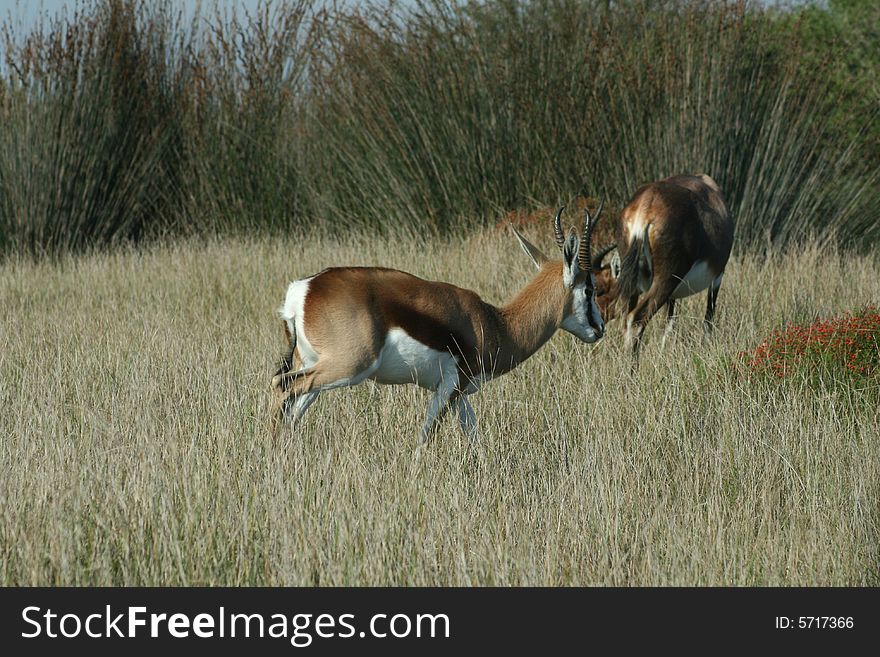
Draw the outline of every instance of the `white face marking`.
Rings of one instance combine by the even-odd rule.
[[[304,331],[304,309],[305,301],[312,277],[291,282],[288,288],[284,302],[278,312],[280,316],[288,325],[291,332],[295,332],[298,351],[304,367],[310,367],[317,363],[318,355],[312,347]]]
[[[714,277],[708,266],[707,261],[697,261],[691,268],[675,289],[670,297],[673,299],[680,299],[697,293],[707,289],[716,280],[720,283],[720,274],[718,278]]]
[[[578,284],[572,291],[573,298],[571,314],[564,318],[561,324],[561,328],[571,333],[585,342],[590,343],[597,341],[604,332],[604,323],[595,301],[595,277],[591,275],[593,279],[593,294],[588,298],[585,283]],[[599,328],[598,334],[593,325]],[[592,325],[589,319],[592,318]]]
[[[571,263],[563,263],[563,283],[566,288],[572,288],[577,273],[575,270],[577,266],[575,264],[573,260]]]
[[[389,330],[383,347],[376,362],[376,367],[370,377],[379,383],[388,384],[414,383],[429,390],[436,390],[442,385],[450,383],[454,387],[458,382],[457,360],[449,353],[433,349],[413,338],[400,328],[394,328]]]

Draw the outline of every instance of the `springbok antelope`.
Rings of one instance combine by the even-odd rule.
[[[560,222],[563,207],[554,218],[554,233],[564,260],[552,262],[511,225],[520,245],[538,269],[536,276],[506,305],[498,308],[483,301],[476,293],[446,283],[428,281],[397,270],[367,267],[329,268],[309,278],[290,282],[284,303],[279,310],[289,347],[271,383],[274,394],[271,429],[274,436],[282,419],[294,426],[321,391],[358,384],[369,378],[383,384],[413,383],[434,392],[420,436],[420,443],[427,441],[437,423],[454,404],[462,431],[474,440],[478,435],[475,413],[467,398],[486,381],[506,373],[532,355],[561,327],[588,344],[602,338],[605,326],[596,305],[590,241],[599,214],[586,216],[582,238],[572,229],[564,237]]]
[[[671,333],[675,315],[675,301],[708,289],[704,331],[707,336],[711,333],[718,294],[734,237],[734,224],[717,183],[707,174],[673,176],[640,187],[622,212],[616,231],[616,242],[599,250],[591,263],[597,274],[597,302],[607,322],[618,314],[626,315],[626,344],[637,360],[641,338],[649,320],[663,305],[667,304],[667,323],[664,339]],[[618,251],[607,265],[602,266],[602,259],[616,247]]]

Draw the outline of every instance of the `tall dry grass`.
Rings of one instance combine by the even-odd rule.
[[[119,252],[51,263],[16,260],[0,265],[0,438],[0,584],[341,584],[878,585],[880,430],[877,390],[840,386],[818,390],[807,378],[780,383],[745,378],[730,368],[731,359],[783,322],[832,314],[880,299],[880,265],[875,258],[823,251],[812,245],[770,259],[734,258],[720,293],[717,338],[706,346],[699,342],[703,297],[684,301],[675,340],[660,349],[661,319],[651,326],[638,377],[630,379],[618,324],[592,348],[562,333],[519,369],[486,385],[474,400],[483,440],[473,448],[450,421],[418,456],[414,446],[429,394],[413,387],[364,386],[327,393],[311,408],[301,428],[273,443],[264,430],[269,375],[283,345],[275,313],[288,280],[336,264],[383,264],[476,289],[492,302],[502,302],[531,276],[530,264],[506,233],[487,233],[426,243],[402,237],[388,240],[353,233],[341,242],[327,238],[177,243],[143,252]],[[535,236],[549,250],[549,233]]]

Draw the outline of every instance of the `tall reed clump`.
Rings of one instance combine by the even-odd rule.
[[[5,53],[6,81],[1,108],[3,128],[0,137],[0,238],[8,250],[37,253],[77,250],[93,245],[137,239],[147,232],[171,225],[176,219],[175,195],[179,187],[181,132],[178,120],[185,80],[184,57],[187,36],[174,21],[170,3],[110,2],[96,4],[91,11],[37,26],[33,32],[20,41],[7,23],[2,34]]]
[[[216,6],[204,18],[206,27],[198,32],[192,65],[191,106],[186,114],[187,154],[186,214],[198,226],[222,232],[282,229],[305,219],[308,201],[305,177],[309,171],[304,144],[302,117],[308,71],[308,51],[312,39],[311,0],[293,0],[281,3],[259,2],[254,10],[222,11]]]
[[[606,197],[619,206],[644,182],[680,172],[705,171],[719,180],[737,220],[739,249],[785,244],[812,234],[863,245],[880,237],[880,187],[870,140],[860,139],[859,127],[833,108],[838,99],[818,49],[803,55],[804,37],[793,8],[782,12],[747,2],[551,0],[517,0],[344,3],[333,10],[315,0],[261,1],[235,13],[211,4],[189,21],[169,1],[86,0],[78,13],[21,35],[5,24],[0,115],[0,253],[69,251],[161,234],[272,231],[357,224],[372,230],[443,231],[469,223],[492,222],[509,211],[553,204],[577,196]]]
[[[83,3],[71,17],[57,17],[22,37],[7,23],[3,26],[4,78],[0,93],[0,248],[37,254],[73,251],[158,235],[288,226],[292,212],[302,214],[300,126],[297,119],[305,70],[298,53],[303,47],[302,29],[310,0],[287,1],[274,8],[266,1],[244,16],[215,9],[187,20],[170,1],[151,3],[141,0],[98,0]]]
[[[453,3],[425,0],[402,10],[386,4],[346,18],[332,38],[332,57],[321,78],[324,88],[317,104],[325,175],[324,197],[335,210],[373,222],[389,216],[442,226],[460,216],[480,216],[538,201],[548,204],[584,191],[625,200],[641,183],[679,172],[706,171],[718,179],[737,218],[740,244],[783,243],[813,231],[850,238],[878,228],[876,173],[860,170],[859,146],[831,139],[824,117],[832,102],[821,69],[800,69],[798,30],[780,27],[767,10],[741,2],[604,3],[587,0],[504,0],[482,3]]]

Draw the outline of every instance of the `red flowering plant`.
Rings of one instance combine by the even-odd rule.
[[[840,317],[814,321],[808,324],[791,324],[774,332],[752,352],[740,352],[740,360],[749,371],[781,378],[822,366],[833,374],[840,373],[858,378],[880,377],[880,309],[872,305]]]

